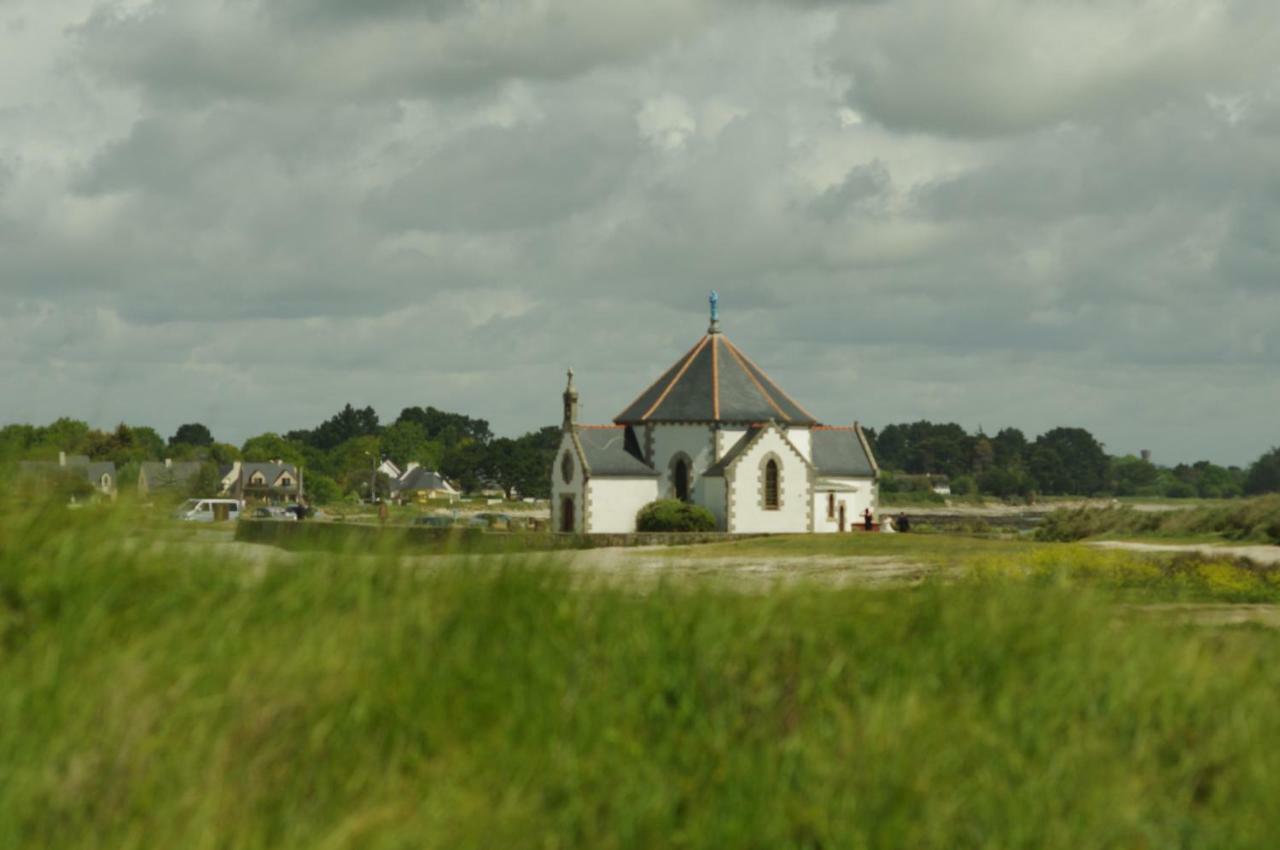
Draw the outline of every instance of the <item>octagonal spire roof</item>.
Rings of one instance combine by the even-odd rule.
[[[713,322],[708,333],[621,413],[613,420],[619,424],[633,424],[672,422],[699,422],[756,423],[773,420],[780,424],[812,426],[817,421],[787,394],[720,331],[713,311]]]

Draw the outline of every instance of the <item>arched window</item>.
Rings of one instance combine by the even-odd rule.
[[[675,498],[681,501],[688,501],[689,497],[689,468],[687,462],[682,458],[677,461],[674,468],[673,477],[674,482]]]
[[[764,507],[768,510],[779,510],[779,468],[776,460],[770,459],[767,463],[764,470]]]
[[[835,494],[829,492],[827,502],[827,515],[828,519],[835,519],[835,509],[836,503],[835,498]]]
[[[561,466],[561,472],[562,478],[565,484],[571,483],[574,475],[574,464],[572,454],[567,450],[562,457]]]
[[[563,496],[561,504],[561,518],[560,530],[564,533],[574,533],[576,524],[575,517],[575,504],[572,496]]]

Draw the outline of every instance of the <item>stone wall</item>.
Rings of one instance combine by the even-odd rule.
[[[375,524],[307,521],[300,522],[240,520],[236,528],[236,540],[277,546],[288,550],[375,553],[381,548],[401,547],[449,553],[512,553],[618,547],[707,544],[761,536],[757,534],[693,533],[648,533],[560,534],[529,532],[507,532],[468,528],[437,528],[397,525],[380,526]]]

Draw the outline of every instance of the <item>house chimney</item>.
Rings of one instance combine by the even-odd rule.
[[[59,466],[64,468],[67,464],[67,456],[65,451],[59,451]]]

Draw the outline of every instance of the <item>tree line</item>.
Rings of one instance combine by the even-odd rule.
[[[98,431],[79,419],[61,418],[46,426],[19,424],[0,427],[0,463],[10,464],[20,460],[55,460],[60,452],[88,455],[92,460],[114,461],[122,486],[136,481],[142,461],[199,461],[210,467],[195,484],[206,488],[212,479],[209,470],[238,461],[253,462],[282,461],[303,467],[306,488],[316,502],[329,502],[348,495],[367,496],[371,486],[384,496],[391,486],[388,478],[373,471],[386,458],[403,470],[413,463],[438,472],[468,493],[495,487],[507,494],[546,498],[549,494],[549,472],[560,437],[559,427],[545,427],[516,438],[494,437],[488,421],[431,407],[405,407],[393,422],[383,425],[373,407],[357,408],[349,404],[313,428],[258,434],[239,446],[217,441],[209,428],[201,423],[182,424],[167,440],[151,427],[122,424],[112,431]]]
[[[956,423],[922,422],[891,424],[878,431],[869,428],[867,433],[881,468],[885,471],[882,490],[924,488],[926,476],[947,476],[953,494],[979,493],[999,497],[1046,495],[1098,495],[1223,498],[1280,491],[1280,449],[1272,448],[1247,468],[1221,466],[1206,460],[1161,467],[1140,456],[1108,456],[1104,446],[1088,430],[1076,427],[1055,427],[1031,440],[1018,428],[1004,428],[989,436],[980,429],[972,435]]]
[[[59,451],[115,462],[122,485],[136,481],[140,463],[151,460],[201,461],[212,469],[237,461],[260,462],[280,460],[304,467],[307,489],[320,502],[352,495],[367,496],[371,485],[384,495],[391,482],[372,471],[384,457],[404,470],[411,462],[436,471],[468,492],[497,487],[507,495],[548,497],[550,471],[561,434],[558,426],[547,426],[514,438],[495,437],[487,420],[431,407],[405,407],[393,422],[384,424],[373,408],[347,405],[314,427],[255,435],[239,446],[217,441],[207,425],[188,422],[166,439],[153,428],[123,424],[107,432],[67,417],[43,426],[16,423],[0,428],[0,465],[22,460],[55,460]],[[1280,449],[1272,448],[1247,468],[1217,465],[1207,460],[1162,467],[1133,455],[1111,456],[1088,429],[1058,426],[1030,440],[1020,429],[1007,427],[990,436],[980,429],[971,435],[959,424],[920,421],[865,431],[884,474],[881,488],[886,492],[928,487],[928,476],[946,476],[953,493],[1013,497],[1042,495],[1117,495],[1222,498],[1280,491]],[[205,474],[197,484],[207,486],[212,474]]]

